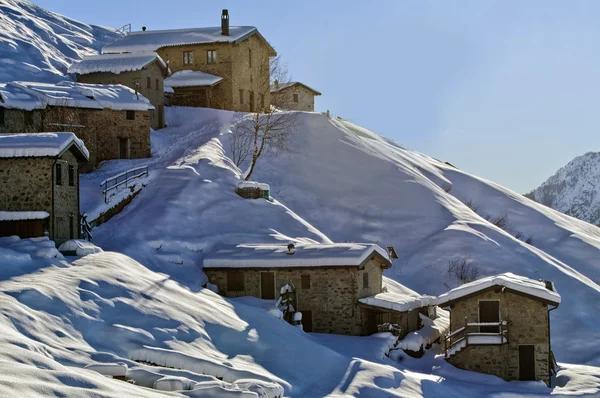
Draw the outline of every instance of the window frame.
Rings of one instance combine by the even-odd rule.
[[[62,186],[62,162],[58,161],[57,161],[55,165],[55,185],[60,186]]]
[[[293,96],[293,101],[294,103],[298,103],[299,101],[299,97],[297,93],[294,93]]]
[[[363,274],[363,289],[365,289],[369,288],[369,276],[368,272],[364,271]]]
[[[207,64],[217,64],[217,50],[215,49],[213,50],[206,50],[206,60]]]
[[[151,89],[152,87],[151,77],[147,76],[146,83],[147,81],[147,89]]]
[[[227,280],[226,284],[228,292],[241,292],[245,291],[245,287],[244,272],[240,270],[227,270],[226,272]]]
[[[239,95],[240,105],[243,105],[244,103],[244,91],[243,89],[239,89]]]
[[[305,274],[301,275],[301,286],[302,290],[307,290],[311,288],[311,281],[310,274]]]
[[[126,120],[135,120],[135,111],[133,110],[126,110]]]
[[[183,65],[193,65],[194,63],[194,56],[193,51],[183,51]]]
[[[75,186],[75,169],[73,165],[68,165],[68,185],[71,186]]]
[[[155,88],[158,92],[159,90],[159,80],[157,77],[155,80]]]
[[[249,59],[248,57],[249,61],[249,67],[252,68],[252,50],[250,47],[248,50]]]

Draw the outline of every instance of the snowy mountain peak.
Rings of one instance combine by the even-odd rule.
[[[589,152],[574,159],[547,180],[539,187],[526,195],[528,197],[551,208],[596,225],[600,225],[600,152]]]
[[[103,46],[115,40],[121,36],[113,29],[82,23],[46,10],[27,1],[19,0],[0,0],[0,82],[15,80],[38,81],[54,82],[63,80],[69,66],[73,61],[81,59],[83,55],[97,54]]]

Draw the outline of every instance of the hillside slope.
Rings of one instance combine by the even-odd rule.
[[[104,45],[117,39],[119,35],[113,29],[85,24],[63,16],[53,13],[24,0],[0,0],[0,82],[15,80],[55,82],[64,79],[68,67],[73,61],[78,60],[85,55],[98,53]]]
[[[375,242],[396,247],[400,257],[386,275],[421,293],[439,294],[460,283],[447,272],[450,260],[464,259],[483,276],[503,272],[512,272],[538,279],[553,280],[563,297],[562,305],[552,313],[553,347],[559,361],[600,365],[600,349],[593,344],[600,336],[600,324],[592,309],[600,298],[600,231],[596,227],[557,212],[497,185],[470,175],[420,153],[402,147],[383,137],[345,121],[333,120],[316,113],[300,113],[298,126],[291,136],[290,149],[279,156],[261,159],[254,179],[271,184],[274,203],[244,200],[232,192],[242,173],[227,158],[229,130],[238,115],[225,111],[185,108],[172,108],[167,111],[168,128],[153,133],[154,156],[151,160],[113,161],[102,165],[97,172],[84,177],[84,203],[100,200],[98,184],[106,176],[146,162],[151,166],[150,183],[125,211],[95,231],[95,241],[105,248],[126,253],[154,270],[166,273],[179,282],[197,290],[205,280],[201,268],[202,257],[221,243],[248,243],[310,239],[318,242],[333,241]],[[464,204],[469,201],[477,205],[479,213],[496,216],[507,213],[509,232],[494,226]],[[533,246],[515,238],[516,232],[533,237]]]
[[[600,152],[590,152],[576,158],[560,169],[540,186],[525,196],[530,198],[549,207],[592,224],[600,226]]]

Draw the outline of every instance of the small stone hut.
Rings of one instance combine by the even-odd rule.
[[[508,273],[481,279],[458,287],[438,297],[438,306],[450,308],[450,333],[445,342],[445,355],[448,362],[459,368],[495,375],[505,380],[542,380],[549,386],[554,362],[550,342],[550,320],[549,311],[557,308],[561,300],[552,283],[547,281],[538,281]]]
[[[76,75],[76,80],[83,83],[102,84],[122,84],[140,93],[151,102],[154,108],[150,113],[150,124],[153,129],[159,129],[165,126],[164,111],[164,80],[169,74],[168,66],[156,52],[144,53],[105,54],[86,56],[80,61],[74,63],[69,67],[68,72]]]
[[[268,184],[255,182],[251,181],[243,181],[238,183],[236,190],[236,193],[244,198],[249,199],[263,199],[270,200],[270,187]]]
[[[173,90],[169,95],[170,99],[170,106],[182,106],[197,107],[216,108],[220,109],[224,107],[221,100],[219,86],[224,78],[199,71],[188,70],[183,70],[175,73],[170,77],[165,80],[165,85]]]
[[[309,111],[313,112],[315,109],[315,97],[321,95],[321,93],[302,83],[298,82],[279,83],[276,79],[270,90],[273,105],[284,109],[302,111]]]
[[[87,162],[89,154],[82,141],[72,133],[55,133],[19,134],[0,135],[0,236],[18,235],[22,238],[48,236],[59,244],[67,240],[79,238],[79,169]]]
[[[64,81],[56,84],[45,83],[21,82],[0,83],[0,133],[42,132],[47,131],[71,131],[84,142],[90,153],[88,166],[93,169],[102,160],[151,157],[150,136],[150,121],[149,110],[154,109],[148,100],[140,94],[129,88],[122,85],[102,85],[86,84]]]

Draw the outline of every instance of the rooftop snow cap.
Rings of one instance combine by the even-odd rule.
[[[221,34],[224,36],[229,36],[229,16],[227,8],[222,10],[221,23]]]

